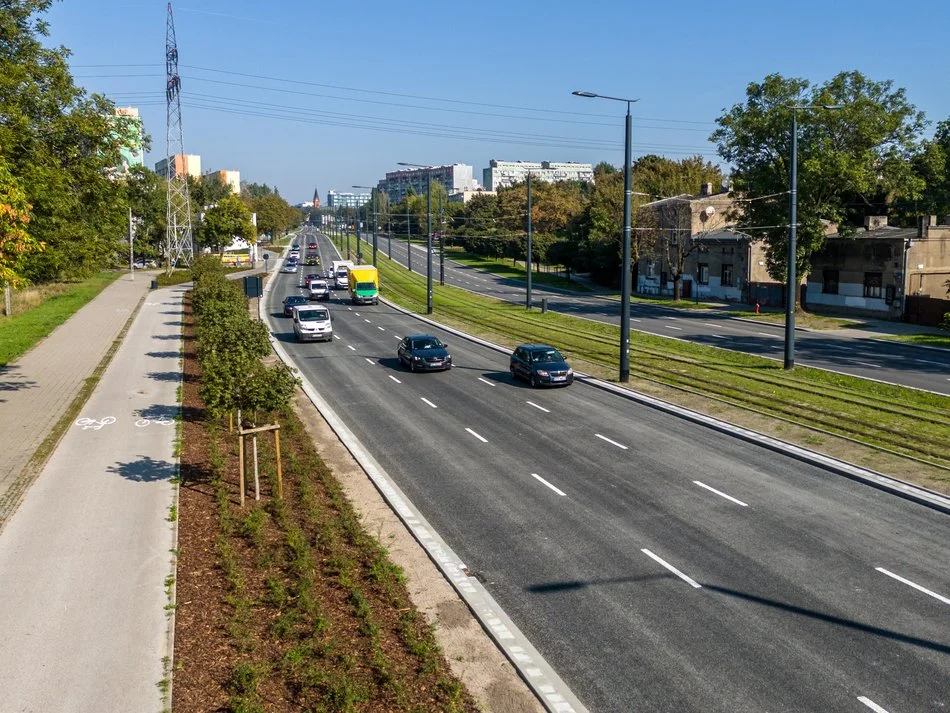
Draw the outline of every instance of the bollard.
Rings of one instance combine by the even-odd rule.
[[[158,286],[158,281],[153,279],[151,282],[151,289],[153,290],[158,289],[159,285]]]
[[[542,313],[546,313],[547,309],[547,298],[543,297],[541,301],[541,311]]]

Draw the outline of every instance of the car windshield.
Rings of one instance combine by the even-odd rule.
[[[298,313],[300,321],[326,321],[329,317],[327,310],[298,310]]]
[[[376,285],[372,282],[359,282],[355,284],[357,290],[374,290]]]
[[[531,361],[534,363],[543,363],[560,362],[564,361],[562,356],[556,349],[550,349],[548,350],[541,350],[532,352],[531,357]]]
[[[338,277],[347,277],[348,275],[348,271],[344,268],[342,268],[337,270],[336,275]]]
[[[289,304],[302,303],[306,302],[306,300],[303,296],[297,295],[288,296],[285,300],[285,303]]]
[[[438,339],[433,337],[429,338],[415,339],[411,348],[419,350],[433,349],[441,347],[442,345]]]

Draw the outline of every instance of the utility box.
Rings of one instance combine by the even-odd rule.
[[[251,276],[247,276],[243,278],[244,286],[244,293],[246,298],[252,298],[261,297],[263,292],[263,283],[262,276],[258,275]]]

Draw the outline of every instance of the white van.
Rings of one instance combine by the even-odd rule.
[[[347,260],[336,260],[332,262],[332,275],[333,285],[335,289],[349,289],[349,275],[348,270],[354,266],[354,262]]]
[[[328,307],[312,305],[301,305],[293,308],[294,331],[297,341],[329,341],[333,339],[332,323]]]

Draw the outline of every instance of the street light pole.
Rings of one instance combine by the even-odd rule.
[[[439,217],[440,261],[440,285],[444,285],[444,248],[445,244],[444,225],[443,202],[441,191],[439,197]]]
[[[426,276],[427,290],[427,314],[432,314],[433,310],[432,262],[432,218],[431,195],[431,167],[427,165],[415,164],[403,162],[398,162],[398,165],[425,169],[425,173],[427,184],[427,242],[426,246],[427,266]]]
[[[373,240],[372,245],[373,249],[372,256],[372,263],[375,267],[377,263],[377,211],[376,196],[377,190],[370,186],[354,185],[351,188],[358,189],[370,189],[373,202]],[[360,251],[359,244],[359,238],[357,233],[358,255]]]
[[[794,369],[795,351],[795,322],[798,284],[797,271],[797,169],[798,158],[797,110],[816,110],[820,109],[833,110],[840,109],[842,105],[794,105],[789,107],[792,111],[789,207],[789,231],[787,251],[786,319],[785,326],[784,370]]]
[[[530,310],[532,306],[532,204],[531,175],[530,170],[527,174],[527,230],[526,253],[526,309]]]
[[[614,97],[581,91],[573,91],[573,95],[588,98],[602,98],[626,103],[624,167],[624,213],[621,288],[620,358],[619,371],[619,382],[624,383],[629,382],[630,365],[629,361],[630,341],[630,304],[631,292],[630,288],[631,272],[631,163],[632,141],[632,124],[630,105],[640,100]]]

